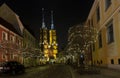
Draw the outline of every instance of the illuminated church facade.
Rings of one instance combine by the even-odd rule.
[[[44,17],[44,12],[43,14],[44,9],[42,9],[42,27],[40,29],[40,49],[42,53],[43,51],[44,59],[45,57],[46,61],[49,61],[51,59],[56,59],[56,56],[58,52],[58,46],[57,41],[56,30],[54,29],[53,16],[53,11],[51,11],[51,28],[49,29],[45,26]]]

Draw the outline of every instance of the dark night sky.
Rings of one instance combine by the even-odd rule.
[[[58,44],[63,47],[67,42],[67,34],[69,27],[73,26],[74,25],[79,24],[83,22],[84,22],[88,15],[94,0],[7,0],[3,1],[6,2],[10,7],[14,11],[19,15],[21,19],[25,24],[29,25],[32,30],[33,30],[37,37],[39,34],[39,30],[42,24],[42,14],[41,9],[44,8],[45,8],[45,22],[47,27],[49,28],[50,26],[50,11],[53,10],[54,12],[54,25],[57,32],[58,38],[57,36],[58,42]]]

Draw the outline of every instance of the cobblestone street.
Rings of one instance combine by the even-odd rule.
[[[70,66],[61,64],[60,65],[58,64],[56,65],[50,65],[35,67],[28,69],[26,69],[26,73],[25,74],[13,75],[7,75],[3,74],[5,75],[0,75],[0,78],[120,78],[120,71],[111,69],[103,68],[98,68],[100,71],[100,73],[94,74],[95,73],[90,74],[82,72],[85,74],[80,74],[79,71],[79,69],[75,69]]]
[[[14,75],[4,75],[6,74],[2,75],[1,74],[1,78],[72,78],[72,73],[71,75],[70,67],[65,65],[49,65],[45,66],[42,66],[34,68],[35,67],[28,69],[27,69],[25,74],[16,75],[12,76]]]

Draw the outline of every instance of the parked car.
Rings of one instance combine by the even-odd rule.
[[[9,62],[4,62],[0,64],[0,71],[3,73],[11,74],[24,73],[25,72],[25,68],[24,65],[23,65],[20,63],[16,61],[7,61]]]

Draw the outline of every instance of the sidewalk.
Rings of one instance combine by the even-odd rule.
[[[81,74],[79,72],[80,69],[75,69],[71,67],[72,73],[73,73],[73,78],[120,78],[120,70],[110,69],[110,68],[101,68],[101,67],[95,67],[95,70],[96,68],[100,70],[100,73],[92,73],[90,72],[89,74],[88,72],[84,72],[84,74]],[[83,72],[82,72],[83,73]]]
[[[109,76],[115,78],[120,78],[120,70],[107,68],[100,68],[101,70],[101,74],[107,76]]]

